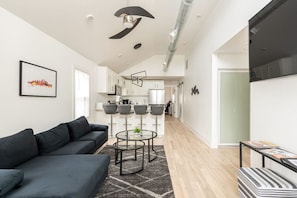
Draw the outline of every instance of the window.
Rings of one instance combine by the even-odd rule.
[[[75,70],[75,118],[77,118],[81,116],[85,116],[88,117],[89,115],[89,76],[87,73],[77,70]]]

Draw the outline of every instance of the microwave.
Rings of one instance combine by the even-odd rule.
[[[122,87],[118,85],[115,85],[115,93],[109,94],[107,95],[114,95],[121,96],[122,94]]]

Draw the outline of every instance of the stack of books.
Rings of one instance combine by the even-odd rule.
[[[297,198],[297,186],[293,183],[284,177],[279,175],[275,172],[267,168],[240,168],[238,174],[239,190],[239,194],[241,198],[248,198],[252,197],[259,198],[268,198],[266,197],[273,198],[275,197],[280,198],[284,198],[284,197],[288,198],[292,197]]]
[[[265,154],[266,154],[278,159],[289,158],[296,158],[297,160],[297,154],[289,152],[289,151],[284,150],[280,148],[273,148],[269,149],[265,149],[260,151]]]

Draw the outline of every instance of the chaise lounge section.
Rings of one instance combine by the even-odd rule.
[[[104,125],[89,124],[84,116],[72,121],[67,123],[63,123],[47,131],[34,135],[32,129],[26,129],[18,133],[8,137],[0,138],[0,197],[17,198],[24,197],[37,198],[53,198],[58,197],[77,198],[92,197],[98,188],[104,181],[108,173],[108,168],[111,158],[107,155],[93,155],[92,153],[102,146],[108,139],[108,127]]]

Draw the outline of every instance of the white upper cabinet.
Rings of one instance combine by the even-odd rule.
[[[148,80],[146,81],[145,81],[147,89],[164,89],[164,80]]]
[[[130,80],[125,80],[125,87],[124,85],[122,94],[125,96],[148,96],[148,90],[151,89],[164,89],[164,81],[162,80],[144,80],[142,86],[142,87],[132,84],[132,81]]]
[[[97,70],[98,82],[97,91],[100,93],[105,93],[109,94],[115,93],[115,85],[117,81],[117,74],[113,71],[107,67],[103,66],[98,66]]]

